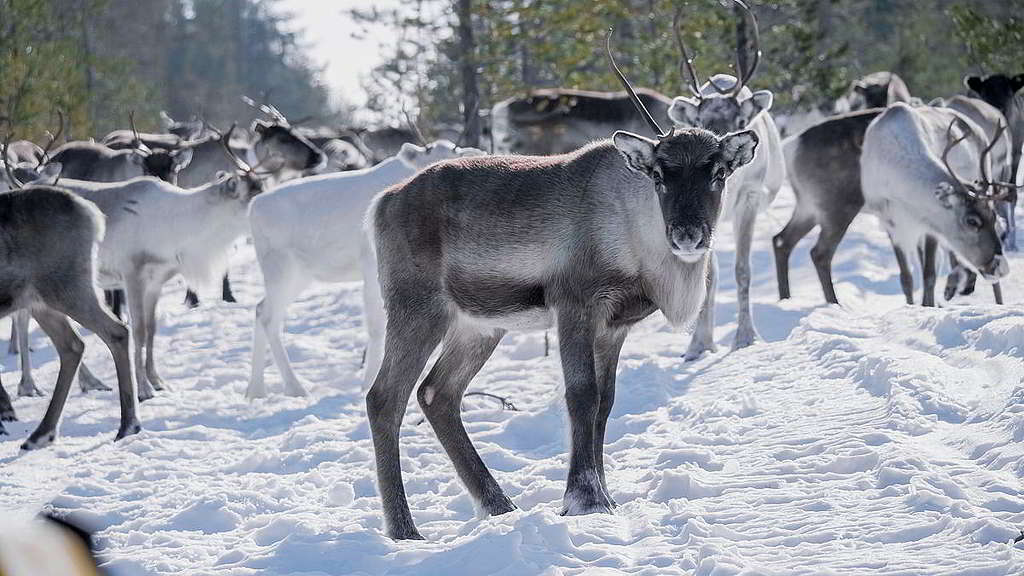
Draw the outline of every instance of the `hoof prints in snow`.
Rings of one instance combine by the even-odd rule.
[[[411,507],[427,542],[395,543],[383,536],[359,367],[363,343],[360,288],[356,283],[312,288],[293,305],[286,341],[298,374],[310,384],[308,398],[285,397],[276,368],[267,369],[268,399],[246,401],[253,307],[263,293],[250,247],[243,250],[231,271],[240,304],[225,304],[209,293],[198,310],[184,309],[181,286],[170,286],[162,308],[164,332],[157,339],[164,376],[172,388],[140,406],[144,432],[114,445],[118,407],[113,392],[70,395],[58,443],[43,451],[19,455],[18,445],[39,420],[49,398],[16,398],[19,421],[5,424],[11,435],[0,438],[0,515],[27,518],[46,505],[76,514],[93,527],[115,574],[592,574],[856,574],[1003,575],[1024,573],[1024,544],[1010,545],[1024,525],[1024,311],[1024,285],[1019,274],[1003,283],[1008,306],[994,307],[983,289],[966,304],[931,310],[904,307],[888,241],[871,219],[857,219],[836,256],[835,277],[842,308],[824,306],[805,243],[797,247],[792,264],[793,301],[777,302],[771,259],[772,218],[763,218],[755,238],[754,305],[764,343],[728,353],[735,324],[733,275],[722,265],[717,352],[691,364],[680,359],[688,338],[667,330],[660,316],[638,325],[623,348],[617,398],[609,425],[606,457],[611,494],[620,505],[613,514],[560,517],[568,457],[557,340],[545,359],[541,334],[510,334],[470,387],[510,398],[521,412],[502,411],[493,401],[471,398],[463,404],[466,424],[484,459],[519,510],[497,518],[480,518],[438,442],[413,401],[402,429],[403,463]],[[56,373],[55,356],[38,330],[32,332],[39,386],[49,395]],[[89,334],[85,359],[105,382],[113,383],[113,369],[102,345]],[[773,218],[783,223],[792,204],[785,190]],[[719,238],[724,263],[731,262],[729,233]],[[3,378],[12,386],[20,375],[8,371]]]

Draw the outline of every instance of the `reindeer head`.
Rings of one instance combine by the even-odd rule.
[[[998,232],[995,205],[1006,200],[1016,192],[1016,186],[1008,183],[994,181],[991,176],[989,159],[992,149],[1005,130],[1005,126],[1001,123],[994,137],[982,151],[979,161],[978,179],[972,183],[962,180],[950,165],[949,158],[950,152],[973,133],[971,129],[957,116],[950,124],[946,132],[947,144],[940,157],[950,177],[949,181],[940,183],[934,192],[941,205],[945,208],[943,222],[939,224],[947,243],[988,281],[995,281],[1009,273],[1008,264],[1003,254]],[[960,136],[954,135],[954,129],[959,124],[962,131]]]
[[[753,41],[753,62],[741,75],[740,79],[722,74],[713,76],[702,90],[691,58],[680,30],[682,7],[677,10],[673,19],[673,26],[676,42],[681,54],[680,73],[684,80],[689,79],[688,87],[693,97],[676,97],[667,114],[676,126],[701,127],[720,135],[746,129],[764,112],[770,110],[774,98],[770,91],[760,90],[752,93],[745,87],[756,71],[760,59],[759,34],[756,18],[743,0],[733,0],[742,10],[750,25]],[[737,60],[737,71],[741,70],[739,51],[742,47],[738,47]]]
[[[1024,87],[1024,73],[1011,77],[1001,74],[994,74],[983,78],[978,76],[965,76],[964,81],[964,86],[982,99],[1005,113],[1014,95]]]
[[[273,172],[276,180],[281,181],[300,176],[304,171],[316,169],[326,162],[326,158],[319,148],[292,127],[285,116],[276,108],[268,104],[258,104],[246,97],[245,102],[265,114],[270,120],[255,120],[251,128],[257,137],[253,147],[256,157],[260,164],[265,164],[269,172]],[[272,158],[273,164],[266,161]]]
[[[183,140],[193,140],[201,137],[207,126],[203,120],[196,116],[187,121],[177,121],[170,117],[166,111],[160,111],[161,124],[166,132],[177,136]]]
[[[139,165],[145,175],[154,177],[176,185],[178,177],[178,173],[189,165],[193,156],[193,147],[203,141],[184,142],[181,147],[175,150],[151,149],[144,143],[136,127],[134,120],[134,111],[129,111],[129,118],[133,139],[131,151],[132,155],[131,159],[134,164]]]
[[[224,172],[218,173],[218,180],[222,193],[228,197],[240,200],[243,205],[247,205],[250,200],[268,189],[267,181],[277,170],[260,168],[265,163],[276,163],[276,157],[268,157],[255,166],[251,166],[236,155],[229,145],[232,135],[237,126],[233,124],[220,140],[221,146],[223,151],[236,167],[235,174]]]
[[[8,126],[8,133],[2,145],[0,152],[0,161],[3,165],[3,172],[0,176],[0,192],[12,191],[34,183],[55,185],[59,179],[63,168],[61,162],[49,162],[49,152],[63,132],[64,126],[64,116],[62,111],[58,109],[59,125],[56,135],[48,131],[48,143],[42,150],[38,162],[16,162],[16,155],[9,150],[10,141],[14,134],[14,128],[10,121],[5,119]]]
[[[672,253],[681,260],[692,263],[699,261],[711,250],[715,227],[719,219],[726,180],[733,172],[753,159],[759,139],[752,130],[721,136],[700,128],[691,128],[663,131],[615,63],[611,50],[611,30],[605,44],[609,63],[639,112],[658,137],[654,140],[625,131],[618,131],[612,136],[613,144],[622,155],[629,169],[651,179],[665,225],[666,240]]]

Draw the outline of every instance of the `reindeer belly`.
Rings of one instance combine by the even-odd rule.
[[[463,318],[470,323],[484,327],[517,330],[546,329],[554,324],[554,312],[547,304],[543,285],[519,278],[488,276],[490,277],[462,278],[456,279],[449,276],[445,289],[446,296],[457,309]]]

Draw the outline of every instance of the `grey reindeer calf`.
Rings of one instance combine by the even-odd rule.
[[[440,356],[418,390],[417,400],[465,486],[487,514],[499,515],[515,508],[483,463],[461,422],[460,403],[466,388],[508,330],[558,327],[572,444],[563,515],[609,512],[615,504],[609,493],[603,463],[605,425],[614,400],[615,374],[620,348],[631,325],[660,309],[674,326],[691,322],[705,298],[709,259],[727,177],[753,158],[759,139],[751,130],[720,137],[707,130],[693,128],[662,131],[612,60],[609,33],[607,48],[611,65],[658,140],[622,131],[570,154],[548,157],[502,156],[459,159],[435,164],[404,184],[381,193],[368,210],[367,225],[378,260],[378,279],[387,316],[384,361],[366,399],[387,532],[394,539],[421,539],[409,509],[403,485],[398,440],[407,401],[431,352],[442,343]]]
[[[21,448],[26,450],[44,447],[56,439],[58,423],[85,346],[68,321],[69,317],[95,333],[104,341],[113,356],[118,380],[121,417],[117,439],[136,433],[141,429],[137,418],[134,389],[130,367],[127,328],[107,311],[101,302],[95,282],[97,271],[97,247],[104,234],[104,217],[94,205],[59,188],[42,185],[0,194],[0,245],[3,249],[0,259],[0,318],[20,309],[29,309],[40,326],[53,342],[58,352],[60,364],[55,390],[43,419]],[[16,419],[10,399],[0,385],[0,421]]]

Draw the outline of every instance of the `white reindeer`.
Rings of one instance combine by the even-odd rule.
[[[758,135],[760,144],[753,162],[739,168],[729,181],[726,193],[726,207],[722,217],[732,216],[736,245],[735,267],[738,307],[738,323],[732,349],[748,347],[760,338],[753,323],[749,294],[751,278],[750,252],[757,214],[767,209],[776,196],[785,178],[785,163],[778,131],[769,111],[773,102],[773,94],[766,90],[750,91],[746,86],[756,71],[760,58],[759,38],[757,20],[744,2],[734,0],[748,18],[753,38],[753,62],[743,71],[741,79],[722,74],[716,75],[701,87],[679,28],[681,9],[676,14],[673,25],[678,47],[682,55],[683,77],[689,76],[692,98],[676,97],[667,114],[677,126],[703,127],[721,136],[741,130],[752,130]],[[713,337],[715,294],[717,285],[718,259],[713,257],[707,297],[685,357],[692,360],[717,349]]]
[[[898,102],[884,111],[867,127],[861,157],[861,177],[866,211],[877,215],[891,239],[902,270],[901,276],[907,275],[906,255],[918,252],[925,275],[925,305],[933,305],[935,248],[940,244],[988,281],[993,282],[1008,274],[1009,268],[996,227],[994,205],[1008,190],[992,178],[989,154],[1001,135],[1001,130],[989,144],[984,130],[964,115],[947,108],[913,107]]]
[[[443,159],[483,155],[482,151],[472,148],[460,148],[451,142],[441,140],[425,146],[403,143],[398,154],[369,169],[309,177],[289,182],[254,200],[249,211],[249,220],[259,263],[264,276],[265,296],[256,307],[251,380],[246,395],[250,398],[264,397],[267,393],[264,381],[265,355],[268,342],[275,362],[281,372],[286,394],[295,396],[306,394],[306,388],[292,369],[281,339],[287,307],[311,281],[334,282],[358,279],[362,220],[373,195],[412,176],[421,169]],[[374,289],[375,282],[367,282],[368,289]],[[368,325],[377,325],[368,317]]]
[[[263,191],[264,184],[255,171],[241,160],[231,155],[241,170],[237,175],[223,174],[215,181],[193,189],[182,189],[163,181],[147,177],[116,183],[99,183],[61,179],[61,186],[96,204],[107,218],[107,232],[99,251],[101,285],[105,288],[124,288],[131,319],[135,355],[134,360],[139,399],[152,398],[155,390],[163,390],[164,384],[156,369],[153,343],[157,331],[156,310],[163,285],[180,273],[190,285],[206,285],[221,278],[232,243],[247,232],[247,209],[252,198]]]

